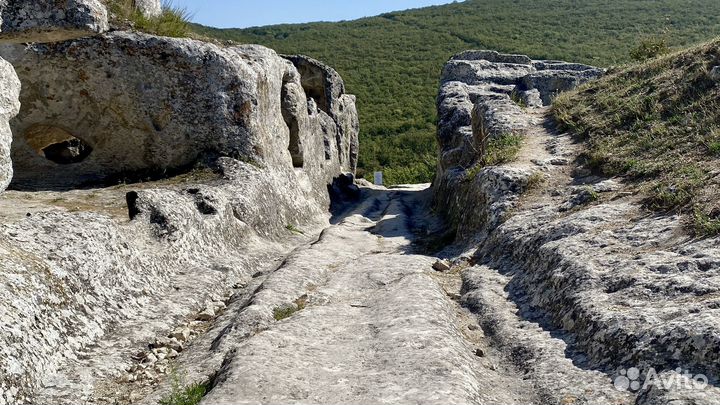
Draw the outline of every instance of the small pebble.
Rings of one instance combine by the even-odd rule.
[[[446,272],[450,270],[451,268],[450,264],[447,261],[443,260],[438,260],[433,264],[432,268],[437,271],[440,272]]]
[[[179,341],[187,341],[190,336],[191,331],[189,328],[185,327],[181,327],[174,330],[169,336],[170,338],[174,338]]]

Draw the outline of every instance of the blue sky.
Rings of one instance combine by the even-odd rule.
[[[355,19],[367,16],[371,16],[387,12],[449,3],[453,1],[431,0],[173,0],[174,5],[186,7],[193,15],[193,21],[206,25],[224,28],[236,27],[238,28],[285,23],[296,23],[316,21],[334,21]]]

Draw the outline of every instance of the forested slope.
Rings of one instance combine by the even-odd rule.
[[[357,95],[362,127],[360,176],[382,168],[389,183],[430,181],[435,167],[436,152],[435,133],[435,100],[440,69],[453,53],[472,48],[487,48],[507,52],[527,54],[534,58],[560,59],[606,66],[628,62],[630,51],[644,39],[662,37],[672,46],[682,46],[704,41],[720,34],[720,2],[713,0],[470,0],[465,2],[386,14],[376,17],[337,23],[316,23],[222,30],[199,26],[193,28],[202,35],[245,43],[259,43],[273,48],[282,53],[301,53],[320,59],[336,68],[347,82],[349,92]]]

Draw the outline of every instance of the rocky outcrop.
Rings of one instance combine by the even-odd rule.
[[[637,201],[617,199],[558,216],[559,204],[549,204],[545,207],[519,211],[493,232],[476,253],[478,260],[504,274],[515,273],[508,287],[510,294],[520,298],[522,311],[546,317],[547,326],[573,335],[574,350],[581,351],[586,365],[611,373],[623,368],[670,370],[677,368],[712,377],[720,373],[718,353],[720,326],[716,312],[718,284],[715,280],[720,268],[720,251],[716,248],[717,240],[692,240],[683,234],[681,220],[676,216],[657,218],[645,216]],[[465,276],[471,291],[477,291],[476,273],[472,271]],[[470,295],[467,302],[474,302],[476,296]]]
[[[16,68],[24,85],[21,93],[22,109],[12,124],[14,135],[15,186],[22,188],[47,188],[70,187],[139,176],[152,178],[187,169],[199,161],[208,161],[217,156],[227,156],[271,167],[297,167],[322,184],[341,171],[354,171],[354,158],[348,145],[357,145],[357,117],[353,97],[345,94],[342,80],[330,69],[316,71],[299,70],[267,48],[252,46],[226,48],[187,39],[173,39],[119,32],[74,41],[25,47],[6,47],[0,51]],[[69,147],[68,140],[84,145],[84,153],[67,152],[72,158],[59,161],[53,158],[58,150],[47,150],[56,145]],[[307,83],[317,79],[336,90],[319,96]],[[303,71],[313,78],[303,80]]]
[[[435,190],[435,206],[457,225],[463,251],[468,251],[472,265],[463,274],[463,304],[477,312],[486,331],[531,376],[543,368],[550,350],[539,338],[541,333],[553,335],[563,342],[564,356],[582,369],[605,373],[608,381],[622,381],[631,367],[640,370],[633,378],[641,383],[627,390],[636,404],[677,402],[705,404],[717,402],[717,388],[688,390],[679,386],[663,387],[642,385],[654,373],[672,375],[678,368],[682,374],[712,378],[720,373],[718,352],[720,329],[717,313],[720,269],[718,238],[700,240],[689,237],[680,215],[649,215],[642,206],[642,199],[616,179],[605,179],[593,175],[583,164],[580,145],[568,135],[555,131],[545,109],[526,107],[550,102],[554,94],[601,73],[587,66],[558,62],[533,62],[521,56],[470,52],[455,58],[446,67],[439,100],[441,159]],[[510,132],[523,135],[523,146],[516,160],[501,166],[478,168],[480,140]],[[571,372],[557,362],[542,377],[546,382]],[[608,403],[594,393],[573,394],[578,403]],[[504,299],[512,303],[507,309],[518,318],[501,316],[497,311]],[[525,323],[537,326],[537,331],[517,326]],[[557,392],[552,392],[552,403],[557,402]]]
[[[103,32],[109,29],[107,11],[104,4],[96,0],[78,0],[68,1],[63,4],[47,0],[34,1],[20,0],[7,0],[0,3],[0,43],[41,42],[61,41]],[[11,181],[13,170],[10,156],[12,137],[7,121],[14,116],[19,108],[18,100],[14,98],[18,95],[20,86],[16,73],[10,65],[2,61],[0,72],[0,81],[2,81],[2,112],[0,119],[0,192],[4,190]],[[50,153],[57,161],[72,161],[79,158],[88,150],[85,145],[77,143],[74,139],[64,134],[55,134],[55,137],[64,137],[63,142],[68,142],[68,147]],[[49,129],[55,132],[59,129]],[[42,129],[41,125],[35,129]]]
[[[329,221],[329,188],[336,176],[353,172],[357,154],[358,122],[353,96],[345,94],[342,79],[330,68],[308,58],[293,57],[292,62],[261,46],[220,47],[195,40],[163,38],[127,32],[114,32],[92,37],[31,46],[5,45],[0,53],[14,64],[22,84],[20,112],[12,122],[13,189],[0,197],[0,264],[0,314],[4,314],[0,348],[0,403],[72,403],[89,400],[87,387],[97,388],[104,380],[77,376],[73,371],[101,341],[110,344],[109,359],[93,366],[98,375],[122,376],[133,352],[184,323],[210,321],[219,309],[213,303],[224,302],[238,288],[274,266],[273,259],[308,239]],[[3,117],[17,113],[17,80],[3,83]],[[315,83],[334,90],[316,94]],[[10,168],[5,152],[3,168]]]
[[[3,317],[1,359],[2,394],[9,403],[57,403],[60,398],[75,404],[88,388],[96,387],[102,380],[79,379],[72,369],[103,341],[93,367],[98,375],[121,376],[124,366],[130,366],[132,354],[203,310],[207,302],[232,293],[232,286],[244,286],[259,272],[268,271],[288,248],[307,241],[307,237],[294,235],[285,228],[291,224],[312,235],[327,221],[326,208],[320,190],[309,190],[308,182],[292,172],[263,169],[233,159],[223,158],[217,162],[217,171],[174,179],[170,182],[68,193],[27,193],[7,192],[0,203],[6,213],[15,208],[27,210],[32,215],[16,217],[4,214],[0,228],[0,262],[3,266],[0,308]],[[39,400],[46,394],[54,399]]]
[[[109,30],[108,16],[107,11],[103,3],[98,0],[71,0],[60,2],[52,0],[7,0],[0,6],[2,17],[2,22],[0,42],[13,42],[17,43],[30,42],[55,42],[100,33]]]
[[[336,136],[337,150],[343,164],[345,164],[354,172],[357,166],[359,147],[357,138],[350,135],[359,131],[359,122],[355,105],[355,96],[345,94],[345,88],[344,83],[338,74],[333,69],[314,59],[300,55],[284,56],[295,65],[301,76],[302,87],[307,95],[315,100],[319,109],[329,115],[336,123]]]
[[[541,107],[548,104],[554,95],[603,74],[602,70],[588,66],[555,61],[534,61],[523,55],[508,55],[490,51],[466,51],[455,56],[444,66],[438,100],[438,140],[441,147],[438,168],[434,183],[436,207],[447,216],[458,229],[460,234],[473,233],[478,229],[495,227],[516,198],[523,190],[531,171],[497,167],[481,169],[484,145],[490,139],[513,133],[522,134],[529,127],[531,120],[521,107]],[[509,183],[500,179],[510,179]]]

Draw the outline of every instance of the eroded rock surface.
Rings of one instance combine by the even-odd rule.
[[[642,207],[642,198],[617,179],[596,178],[578,159],[582,147],[568,135],[555,131],[546,109],[514,106],[510,95],[534,86],[540,101],[547,102],[548,89],[561,90],[590,77],[586,66],[556,62],[531,62],[521,56],[470,53],[448,63],[439,99],[440,126],[439,138],[443,148],[434,202],[456,225],[474,264],[463,275],[464,288],[463,303],[475,311],[481,324],[498,349],[507,352],[528,376],[545,375],[539,394],[548,403],[623,403],[650,404],[683,403],[707,404],[718,403],[720,316],[717,299],[720,288],[720,253],[717,238],[693,240],[678,215],[651,215]],[[524,136],[523,147],[514,162],[481,169],[469,180],[467,168],[478,159],[477,136],[497,136],[508,131]],[[581,381],[585,376],[573,376],[577,370],[564,368],[568,364],[606,374],[611,381],[626,377],[631,368],[639,370],[632,380],[640,384],[627,388],[630,398],[606,398],[596,390],[564,392],[565,380]],[[710,385],[701,389],[643,383],[655,372],[667,377],[683,374],[708,377]],[[559,362],[551,355],[559,351],[539,336],[547,333],[564,342],[564,352],[568,362]]]
[[[342,160],[349,155],[349,160],[343,162],[354,172],[357,166],[359,147],[357,138],[348,135],[358,132],[359,122],[355,105],[355,96],[346,94],[343,80],[333,69],[314,59],[300,55],[284,56],[295,65],[301,76],[301,83],[305,93],[316,101],[318,108],[330,116],[336,123],[337,131],[336,140],[338,153]]]
[[[324,111],[302,85],[302,76],[294,64],[260,45],[225,48],[192,40],[163,38],[117,31],[104,35],[49,44],[8,45],[0,51],[14,63],[22,83],[20,114],[12,121],[14,187],[33,191],[9,191],[0,196],[0,261],[4,270],[0,275],[0,313],[3,317],[0,380],[0,403],[78,403],[97,400],[99,386],[109,378],[122,377],[139,349],[184,325],[201,334],[189,321],[210,323],[223,309],[207,303],[223,303],[233,290],[249,283],[255,274],[275,267],[274,261],[288,251],[328,224],[330,200],[328,190],[336,176],[352,177],[353,159],[349,145],[357,145],[358,128],[353,96],[345,94],[342,79],[327,66],[317,75],[342,89],[327,95],[326,102],[340,106],[330,114]],[[7,82],[2,114],[10,118],[18,106],[11,90],[18,91],[18,82]],[[147,182],[102,188],[112,180],[143,180]],[[167,348],[166,357],[182,351],[182,345]],[[96,187],[76,191],[77,185]]]
[[[2,15],[0,42],[55,42],[100,33],[109,30],[108,16],[105,5],[99,0],[69,0],[65,1],[45,0],[6,0],[0,4],[0,11]]]
[[[305,403],[324,404],[409,403],[437,404],[454,403],[518,404],[531,403],[534,395],[528,384],[510,374],[489,354],[485,357],[477,356],[484,344],[482,332],[448,296],[456,291],[445,290],[434,278],[433,258],[414,251],[414,226],[420,226],[431,217],[426,210],[429,195],[425,185],[396,190],[362,189],[362,200],[335,225],[324,230],[317,241],[294,251],[274,272],[257,280],[231,301],[226,312],[212,329],[178,359],[177,365],[189,383],[211,381],[209,393],[202,400],[201,404]],[[170,392],[170,384],[166,382],[140,402],[153,405]]]
[[[109,30],[108,16],[105,4],[97,0],[72,0],[64,2],[45,0],[5,0],[0,3],[0,43],[45,42],[61,41],[100,33]],[[3,62],[1,71],[2,81],[3,114],[0,122],[13,117],[17,112],[17,100],[12,100],[17,94],[17,76],[12,67]],[[77,160],[90,150],[82,141],[69,135],[57,140],[56,145],[67,143],[68,147],[59,149],[50,144],[43,146],[50,146],[49,159],[58,162],[71,162]],[[9,130],[3,122],[0,139],[0,192],[6,188],[12,177],[13,171],[10,153],[12,137]],[[39,148],[38,153],[45,154],[43,150]]]
[[[583,82],[603,75],[602,70],[589,66],[556,61],[534,61],[523,55],[507,55],[492,51],[466,51],[454,56],[443,69],[438,100],[438,138],[441,150],[435,182],[435,204],[457,226],[460,234],[472,233],[479,229],[497,226],[504,212],[511,207],[515,197],[523,191],[531,171],[501,168],[481,169],[477,167],[482,158],[483,145],[488,139],[510,134],[523,134],[531,125],[532,117],[525,113],[521,106],[538,108],[549,104],[555,93],[570,89]]]
[[[11,158],[11,150],[12,134],[9,123],[9,120],[17,114],[20,108],[19,98],[20,88],[20,82],[12,66],[4,60],[0,59],[0,192],[4,191],[11,181],[13,172]]]
[[[354,158],[349,145],[357,145],[358,126],[353,97],[344,93],[343,81],[330,69],[312,73],[312,78],[333,83],[339,90],[319,96],[303,86],[303,77],[293,65],[270,50],[259,46],[245,46],[226,48],[187,39],[160,38],[147,35],[118,32],[97,37],[30,47],[5,47],[0,52],[14,64],[24,85],[21,94],[22,109],[12,124],[14,135],[15,186],[23,188],[46,188],[71,187],[141,174],[150,177],[184,170],[198,161],[227,156],[271,167],[284,167],[290,162],[324,184],[328,179],[327,173],[354,170]],[[85,157],[63,166],[50,159],[44,151],[47,146],[68,141],[68,137],[77,138],[91,150]],[[322,106],[329,103],[333,107],[326,112]]]

